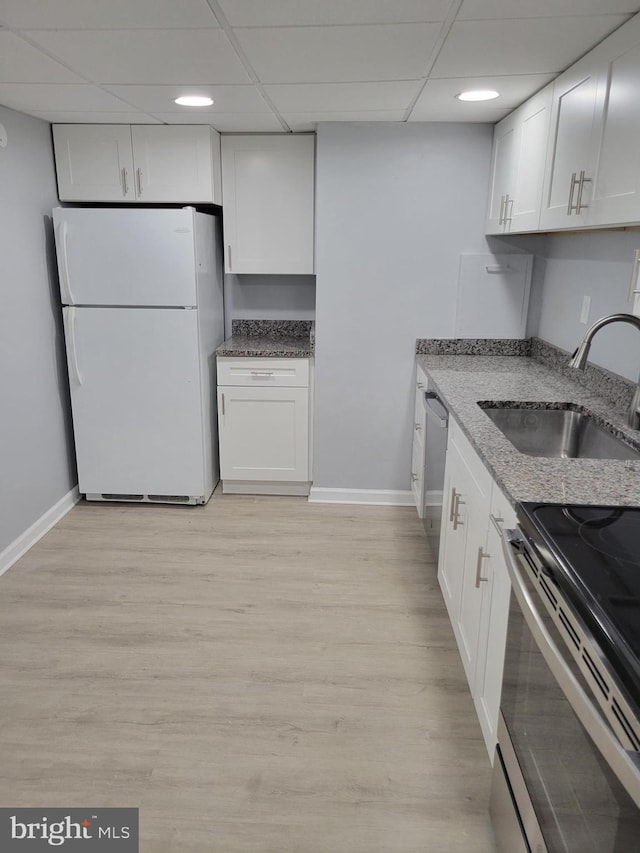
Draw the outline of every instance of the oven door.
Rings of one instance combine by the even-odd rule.
[[[498,759],[495,763],[491,811],[500,849],[506,853],[519,849],[543,853],[633,853],[640,849],[640,768],[637,751],[623,747],[601,710],[543,599],[545,584],[554,592],[540,568],[520,546],[525,542],[516,532],[505,531],[504,549],[512,585],[501,702],[501,715],[498,737]],[[514,835],[520,834],[520,848],[514,844]],[[512,811],[509,831],[504,828],[509,824],[509,806]]]

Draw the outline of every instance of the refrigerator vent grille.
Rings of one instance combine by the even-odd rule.
[[[170,495],[148,495],[148,500],[151,501],[160,502],[183,503],[187,503],[191,500],[188,496]]]
[[[124,501],[144,501],[144,495],[136,494],[118,494],[102,493],[101,495],[103,499],[107,500]]]

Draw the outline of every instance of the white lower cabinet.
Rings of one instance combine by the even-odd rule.
[[[513,510],[454,420],[451,417],[447,455],[438,577],[491,760],[495,749],[510,587],[498,532],[502,525],[512,526],[515,522]]]
[[[417,366],[415,388],[415,403],[414,408],[412,454],[411,469],[411,490],[419,517],[423,518],[424,504],[424,493],[425,485],[424,481],[425,459],[426,414],[424,404],[424,397],[427,386],[427,380],[421,368]]]
[[[224,493],[265,494],[308,494],[310,483],[310,382],[309,359],[218,358],[218,412],[221,479]]]
[[[474,702],[487,748],[492,760],[497,740],[497,730],[507,629],[509,603],[511,586],[502,551],[501,532],[503,528],[513,528],[516,524],[515,512],[497,485],[493,483],[486,549],[483,564],[483,576],[486,580],[480,618],[478,653],[475,670]]]

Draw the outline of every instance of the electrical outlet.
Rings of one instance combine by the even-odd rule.
[[[587,324],[589,316],[590,310],[591,301],[591,297],[587,295],[583,295],[583,300],[581,312],[579,320],[581,324]]]

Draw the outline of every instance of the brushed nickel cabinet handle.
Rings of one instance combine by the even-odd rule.
[[[123,196],[127,197],[128,193],[128,188],[127,171],[126,167],[122,167],[122,180]]]
[[[143,194],[142,177],[142,172],[141,168],[137,168],[136,172],[137,176],[138,195],[140,196]]]
[[[501,517],[497,517],[492,514],[490,514],[489,518],[499,535],[502,536],[502,532],[503,530],[502,525],[505,520]]]
[[[460,519],[459,512],[459,507],[465,505],[465,501],[462,500],[461,494],[456,494],[455,507],[453,522],[453,531],[457,530],[459,526],[464,526],[464,522]]]
[[[489,580],[489,578],[481,576],[482,564],[483,560],[491,555],[484,553],[482,546],[481,545],[478,549],[476,567],[475,588],[480,588],[480,584]]]
[[[586,209],[590,206],[587,204],[583,204],[582,199],[583,195],[584,183],[591,183],[592,179],[585,177],[585,171],[581,170],[579,178],[579,183],[577,199],[576,206],[576,214],[580,214],[583,209]]]
[[[577,177],[577,173],[573,172],[571,177],[567,215],[571,215],[576,209],[576,207],[573,203],[573,197],[576,187],[580,180]]]
[[[453,487],[451,491],[450,505],[450,509],[449,522],[453,523],[455,511],[455,507],[456,491]]]

